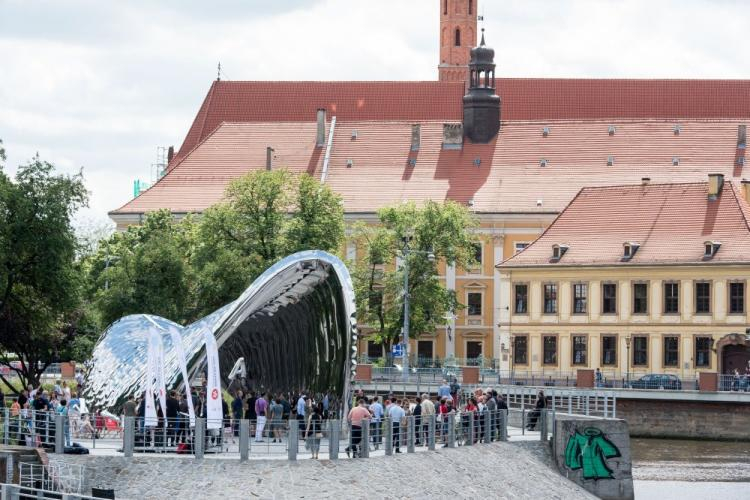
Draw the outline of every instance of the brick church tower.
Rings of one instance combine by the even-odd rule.
[[[440,6],[440,52],[439,81],[454,81],[467,82],[469,78],[469,66],[470,50],[477,45],[477,13],[479,0],[439,0]]]

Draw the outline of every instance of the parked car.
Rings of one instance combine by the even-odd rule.
[[[657,389],[682,390],[682,384],[679,378],[675,375],[663,374],[647,374],[636,380],[631,382],[629,387],[636,389]]]

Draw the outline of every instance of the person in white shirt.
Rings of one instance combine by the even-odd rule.
[[[369,409],[372,416],[371,423],[371,427],[372,441],[374,445],[374,449],[378,450],[382,439],[381,434],[382,418],[384,414],[384,410],[379,397],[375,396],[372,403],[370,404]]]
[[[393,445],[395,448],[396,453],[401,453],[400,449],[401,437],[401,425],[406,416],[406,412],[401,406],[401,400],[396,399],[388,408],[388,415],[391,419],[393,431]]]

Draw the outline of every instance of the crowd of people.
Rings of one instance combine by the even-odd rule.
[[[52,446],[56,431],[55,424],[55,415],[62,415],[64,424],[62,431],[64,436],[64,445],[71,448],[74,438],[85,437],[96,438],[104,428],[104,417],[100,411],[88,408],[83,400],[79,399],[77,391],[83,388],[82,382],[74,389],[65,380],[58,380],[50,391],[40,386],[35,388],[31,385],[21,391],[17,398],[12,401],[9,407],[9,437],[15,444],[30,446]]]
[[[387,420],[391,424],[392,446],[395,453],[400,453],[410,424],[414,426],[414,446],[429,446],[431,416],[435,417],[434,438],[445,447],[449,445],[450,425],[453,421],[454,429],[458,444],[473,442],[489,442],[500,438],[501,428],[500,410],[508,410],[508,406],[503,396],[493,389],[479,389],[470,394],[462,394],[459,387],[444,380],[434,397],[426,393],[418,397],[397,397],[391,394],[382,401],[379,396],[368,398],[361,389],[355,396],[355,402],[347,418],[350,428],[350,443],[345,450],[348,456],[361,456],[363,445],[376,450],[383,444],[384,424]],[[541,411],[548,406],[544,393],[540,391],[535,402],[535,408],[529,414],[526,423],[527,429],[532,430],[537,426]],[[371,443],[362,443],[364,420],[370,421],[368,427]],[[485,422],[488,413],[490,423],[489,432]]]

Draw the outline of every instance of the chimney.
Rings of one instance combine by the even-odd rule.
[[[642,186],[646,186],[650,184],[651,179],[648,177],[643,177],[641,180]]]
[[[720,195],[723,187],[724,182],[724,178],[723,174],[709,174],[708,191],[708,196],[709,200],[713,200],[717,199]]]
[[[414,152],[419,151],[420,147],[421,139],[421,124],[413,124],[411,134],[411,151]]]
[[[317,126],[316,143],[316,147],[323,147],[325,144],[325,137],[326,115],[326,110],[323,108],[319,108],[317,111]]]
[[[169,146],[167,156],[167,163],[170,164],[174,156],[174,146]]]
[[[271,147],[269,145],[266,149],[266,168],[267,172],[272,170],[272,164],[273,154],[275,150]]]

